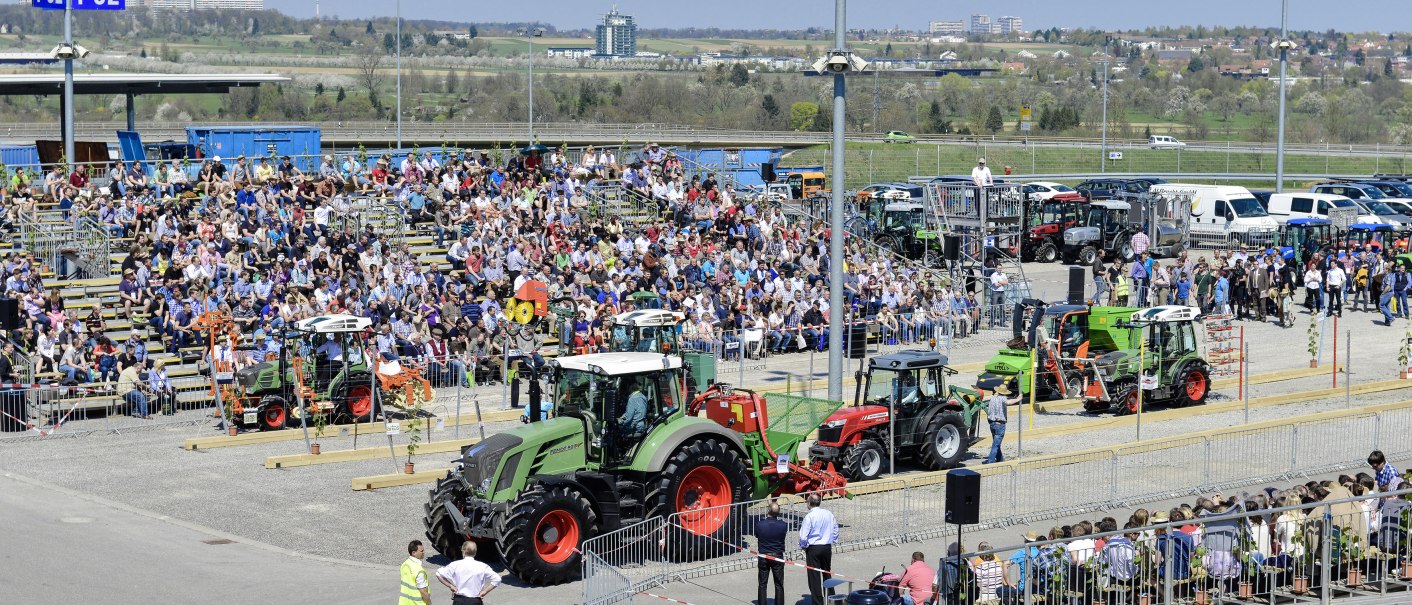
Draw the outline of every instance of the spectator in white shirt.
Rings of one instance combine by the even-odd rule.
[[[973,183],[978,187],[987,187],[994,184],[993,176],[989,168],[987,167],[985,158],[980,158],[977,165],[973,170],[971,174]]]
[[[483,598],[501,584],[501,576],[493,571],[488,565],[475,559],[477,549],[475,541],[466,541],[461,547],[463,558],[451,563],[436,572],[437,579],[453,592],[453,605],[481,605]]]

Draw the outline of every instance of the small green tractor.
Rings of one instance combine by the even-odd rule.
[[[282,341],[275,359],[261,362],[235,371],[231,387],[226,391],[234,424],[270,430],[286,428],[300,412],[299,400],[301,396],[310,414],[331,414],[336,421],[367,422],[374,414],[374,389],[379,388],[365,354],[365,332],[372,323],[368,318],[349,315],[335,314],[300,320],[280,335]]]
[[[976,391],[947,384],[947,377],[956,373],[947,364],[947,357],[933,351],[898,351],[871,358],[866,374],[858,376],[854,405],[831,414],[819,429],[816,441],[809,449],[809,460],[820,470],[838,470],[851,482],[878,478],[887,468],[889,434],[894,436],[893,445],[899,458],[913,460],[931,471],[958,466],[970,446],[976,442],[977,415],[986,406]]]
[[[439,552],[455,557],[465,539],[494,544],[508,570],[530,585],[553,585],[575,580],[580,573],[583,541],[655,517],[666,519],[659,555],[674,560],[691,560],[731,553],[747,525],[743,502],[777,493],[844,489],[843,477],[787,461],[815,428],[842,403],[771,393],[768,407],[763,397],[717,384],[688,401],[682,358],[654,352],[616,352],[573,356],[547,362],[555,417],[496,434],[464,450],[452,471],[431,490],[424,519],[428,540]],[[531,389],[529,406],[537,406],[538,389]]]
[[[1028,400],[1032,385],[1038,383],[1035,399],[1045,400],[1082,397],[1093,357],[1109,352],[1132,347],[1136,336],[1134,329],[1118,326],[1126,323],[1137,308],[1063,304],[1047,305],[1041,301],[1028,299],[1016,306],[1015,337],[988,362],[976,385],[979,390],[990,391],[1005,383]],[[1038,358],[1032,362],[1030,350],[1038,345]],[[1028,324],[1028,332],[1023,332],[1022,326]]]
[[[1130,320],[1117,326],[1134,330],[1127,347],[1098,356],[1093,363],[1093,379],[1087,385],[1084,397],[1084,408],[1091,412],[1112,410],[1121,415],[1135,413],[1150,402],[1182,406],[1203,404],[1208,397],[1211,385],[1211,369],[1201,356],[1195,326],[1200,317],[1200,310],[1193,307],[1169,305],[1149,308],[1132,313]]]

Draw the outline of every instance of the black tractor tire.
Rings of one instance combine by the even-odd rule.
[[[881,476],[886,465],[887,453],[880,443],[872,439],[862,439],[857,443],[846,448],[843,454],[843,473],[848,482],[872,480]]]
[[[1111,403],[1111,408],[1117,415],[1122,416],[1136,413],[1138,409],[1138,402],[1144,398],[1140,398],[1138,384],[1129,384],[1116,388],[1111,391],[1113,395]],[[1143,400],[1142,403],[1145,409],[1147,401]]]
[[[1130,241],[1119,242],[1116,248],[1118,257],[1125,262],[1131,262],[1136,256],[1131,244]]]
[[[1097,259],[1099,253],[1097,249],[1090,245],[1082,247],[1076,257],[1077,264],[1084,266],[1092,266]]]
[[[1179,377],[1179,381],[1175,386],[1178,405],[1189,406],[1203,405],[1209,394],[1211,381],[1209,371],[1199,363],[1193,363],[1184,368]]]
[[[964,438],[967,433],[967,428],[963,417],[955,411],[944,411],[935,415],[929,423],[924,433],[924,441],[918,447],[918,460],[929,470],[942,470],[952,468],[959,465],[964,457],[970,444],[968,439]]]
[[[376,395],[372,374],[365,372],[355,372],[340,380],[331,384],[329,392],[332,395],[337,422],[356,423],[370,422],[376,412]]]
[[[429,500],[424,506],[425,512],[423,521],[428,542],[435,550],[453,561],[461,559],[461,548],[468,537],[456,531],[454,522],[443,506],[445,501],[458,499],[462,486],[460,481],[449,475],[439,479],[429,493]],[[482,560],[484,556],[495,553],[478,551],[477,559]]]
[[[537,483],[530,486],[511,504],[501,530],[500,553],[506,567],[522,581],[535,586],[550,586],[577,580],[581,574],[581,555],[579,549],[583,542],[599,534],[598,514],[588,499],[576,489],[565,485],[546,485]]]
[[[661,517],[667,520],[665,553],[670,561],[693,561],[735,553],[747,523],[747,511],[738,505],[748,500],[751,481],[746,465],[739,453],[723,442],[712,438],[705,438],[690,442],[675,452],[660,471],[648,481],[649,517]]]
[[[1058,257],[1058,251],[1054,244],[1047,242],[1038,247],[1035,251],[1033,261],[1043,263],[1052,263],[1056,261]]]
[[[273,395],[268,395],[261,400],[257,422],[261,431],[281,430],[289,426],[290,418],[290,408],[286,401],[281,397]]]

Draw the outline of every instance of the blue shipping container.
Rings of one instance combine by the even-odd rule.
[[[0,144],[0,163],[12,170],[21,167],[40,172],[39,154],[35,145]]]
[[[252,161],[259,157],[268,157],[272,153],[278,156],[291,156],[296,167],[306,172],[316,170],[319,164],[321,151],[321,130],[317,127],[297,126],[231,127],[220,126],[216,127],[187,127],[188,143],[195,146],[204,157],[220,156],[228,166],[240,155],[245,155]]]
[[[712,149],[679,149],[675,150],[683,159],[689,173],[706,172],[715,173],[719,179],[733,183],[738,187],[743,187],[763,184],[760,174],[760,164],[768,162],[778,164],[782,154],[782,148],[735,148],[725,149],[716,148]]]

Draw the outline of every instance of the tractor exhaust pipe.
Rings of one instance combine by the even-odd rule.
[[[542,393],[540,383],[538,376],[532,375],[529,381],[528,392],[528,418],[531,423],[540,422],[542,419],[541,405]]]

